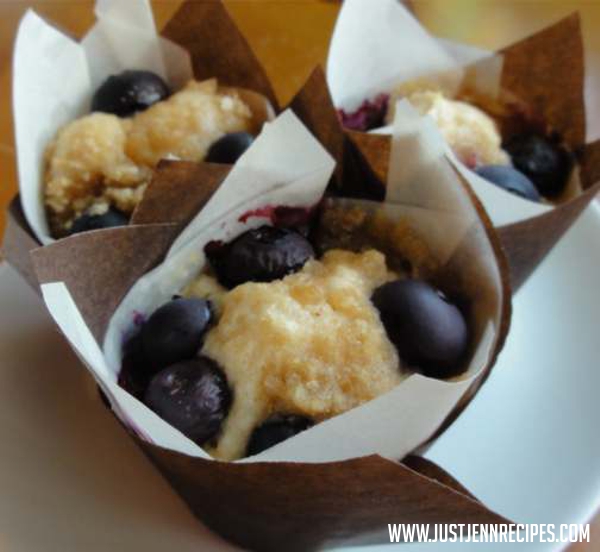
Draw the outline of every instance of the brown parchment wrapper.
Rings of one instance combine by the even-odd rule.
[[[31,251],[39,283],[59,280],[64,281],[88,326],[96,339],[101,343],[110,317],[128,290],[141,276],[159,263],[177,234],[178,226],[169,224],[126,226],[77,234],[50,245]]]
[[[142,199],[132,214],[130,224],[174,223],[183,228],[199,212],[229,173],[231,165],[162,160],[157,167]]]
[[[574,199],[557,207],[551,211],[523,221],[498,228],[498,233],[506,253],[509,263],[513,290],[517,291],[529,277],[596,196],[600,190],[600,181]]]
[[[589,189],[600,180],[600,139],[583,147],[580,156],[580,179],[582,187],[585,190]]]
[[[258,92],[267,97],[275,109],[277,109],[277,99],[264,69],[258,60],[221,0],[186,0],[163,29],[161,35],[180,45],[190,53],[193,71],[196,79],[201,80],[216,77],[220,83],[234,87],[240,87]]]
[[[330,463],[225,463],[187,456],[148,443],[132,435],[137,444],[168,480],[197,516],[211,528],[236,544],[252,550],[312,550],[332,544],[389,542],[387,523],[506,523],[505,519],[486,508],[446,472],[434,464],[417,457],[410,457],[401,464],[376,455]],[[32,256],[40,283],[64,280],[80,311],[96,337],[103,335],[110,317],[126,291],[141,275],[160,261],[177,233],[178,224],[142,224],[77,235],[33,251]],[[194,182],[193,176],[205,169],[175,162],[165,165],[164,179],[182,181]],[[506,324],[498,333],[496,353],[501,346],[507,328]],[[448,262],[447,278],[454,278],[453,261]]]
[[[26,221],[22,208],[18,193],[13,199],[9,205],[6,220],[7,220],[2,247],[2,255],[19,273],[28,284],[36,293],[40,294],[39,283],[31,261],[30,252],[41,245]]]
[[[575,13],[570,16],[543,30],[500,51],[504,58],[501,80],[501,88],[523,101],[541,115],[550,128],[558,132],[565,142],[574,149],[581,147],[585,142],[584,63],[584,54],[579,15]]]
[[[583,48],[579,16],[574,14],[551,26],[502,50],[504,61],[501,77],[501,89],[508,95],[517,97],[543,119],[546,126],[560,135],[577,156],[583,193],[556,206],[551,212],[497,228],[510,268],[513,292],[517,291],[576,220],[599,190],[594,186],[600,179],[600,141],[585,145],[584,65]],[[357,184],[356,179],[361,178],[371,186],[375,197],[382,196],[381,188],[386,183],[391,140],[389,136],[341,129],[340,123],[327,116],[328,126],[313,124],[314,114],[336,112],[330,97],[322,88],[326,86],[325,79],[316,77],[321,71],[317,69],[290,105],[318,138],[328,144],[343,143],[342,156],[335,159],[345,168],[358,157],[363,165],[361,171],[354,168],[341,173],[341,195],[357,196],[356,189],[361,189],[364,198],[364,182]],[[329,149],[334,157],[338,149]],[[323,104],[328,101],[330,105],[326,108]],[[344,133],[345,141],[338,136]]]
[[[342,196],[378,200],[383,200],[385,193],[385,186],[390,149],[389,137],[381,135],[367,135],[361,132],[345,131],[341,124],[328,89],[323,69],[318,65],[312,72],[307,81],[288,105],[335,159],[337,163],[334,178],[333,192]]]

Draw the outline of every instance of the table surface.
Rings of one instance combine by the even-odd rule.
[[[507,1],[503,0],[453,0],[451,12],[447,0],[412,0],[416,14],[435,35],[494,49],[531,33],[576,10],[582,17],[586,53],[588,88],[588,100],[589,138],[600,138],[600,101],[595,101],[600,90],[600,6],[599,0],[564,1],[554,0]],[[225,0],[230,12],[264,65],[282,105],[290,99],[317,63],[325,64],[327,48],[340,3],[332,0]],[[93,0],[0,0],[0,183],[0,238],[4,228],[4,212],[6,206],[17,190],[11,106],[11,58],[12,46],[19,19],[29,7],[76,36],[82,36],[93,22]],[[153,0],[156,23],[160,29],[180,4],[180,0]],[[574,545],[569,552],[600,551],[600,518],[593,523],[591,543]]]

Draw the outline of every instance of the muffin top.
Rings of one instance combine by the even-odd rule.
[[[61,129],[46,150],[45,201],[53,234],[63,236],[82,213],[101,214],[113,206],[125,213],[131,213],[139,201],[157,163],[164,158],[175,158],[193,161],[202,161],[213,143],[227,133],[245,131],[250,128],[252,115],[248,106],[233,91],[222,92],[218,87],[215,79],[201,82],[191,81],[177,93],[128,118],[107,113],[95,112],[75,120]]]
[[[215,447],[208,451],[218,459],[229,460],[244,456],[249,439],[254,429],[274,414],[295,415],[318,421],[340,414],[392,389],[407,375],[402,371],[397,353],[370,298],[374,289],[397,276],[387,269],[384,255],[374,249],[359,253],[342,250],[330,250],[319,260],[309,260],[301,270],[282,279],[266,283],[247,282],[227,292],[205,273],[189,285],[184,294],[193,297],[209,297],[217,306],[219,322],[206,336],[202,354],[216,361],[223,369],[233,392],[233,403]]]

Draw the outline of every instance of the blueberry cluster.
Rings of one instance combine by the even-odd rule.
[[[209,302],[201,299],[190,299],[177,297],[157,309],[142,325],[138,333],[129,340],[125,347],[119,380],[121,385],[142,400],[159,415],[199,445],[205,444],[216,435],[229,409],[231,394],[223,371],[211,359],[198,355],[205,336],[212,323],[213,315]]]
[[[213,323],[214,316],[209,303],[201,299],[176,298],[156,310],[141,327],[140,331],[126,344],[120,378],[122,385],[145,402],[156,413],[199,445],[214,442],[228,413],[232,400],[232,393],[222,368],[209,358],[200,354],[205,335]],[[463,312],[441,292],[424,281],[403,279],[387,283],[375,290],[371,300],[377,309],[390,340],[396,347],[403,363],[428,376],[440,378],[450,377],[460,372],[468,349],[469,333]],[[220,282],[229,289],[248,282],[270,282],[300,270],[314,255],[313,245],[304,236],[292,229],[265,226],[246,232],[228,244],[208,244],[206,253],[211,267]],[[301,416],[286,413],[274,416],[255,429],[247,446],[247,455],[254,455],[310,427],[314,421]]]

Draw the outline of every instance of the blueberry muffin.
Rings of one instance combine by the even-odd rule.
[[[234,90],[220,88],[215,79],[201,82],[191,81],[182,89],[172,94],[160,77],[145,71],[126,71],[119,75],[109,77],[97,90],[92,101],[92,113],[82,116],[60,129],[45,151],[44,200],[52,233],[56,237],[87,230],[124,224],[140,200],[159,160],[164,158],[231,163],[249,146],[256,130],[251,109]]]
[[[459,307],[400,257],[427,255],[426,248],[400,224],[397,229],[351,210],[325,210],[312,228],[264,226],[243,233],[229,243],[209,243],[205,248],[208,265],[174,297],[138,325],[137,332],[126,342],[119,380],[121,385],[144,401],[151,409],[219,460],[233,460],[260,452],[324,420],[343,413],[389,391],[414,372],[447,379],[463,371],[470,340],[467,317]],[[406,245],[394,249],[399,239]]]

